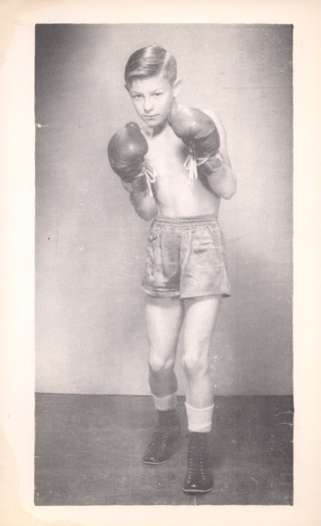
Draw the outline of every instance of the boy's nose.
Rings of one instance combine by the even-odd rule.
[[[151,99],[150,99],[146,97],[144,101],[144,111],[147,113],[151,111],[152,109],[152,103]]]

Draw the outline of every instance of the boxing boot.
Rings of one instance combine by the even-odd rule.
[[[157,411],[158,415],[158,424],[147,447],[146,451],[143,457],[143,462],[146,464],[158,464],[168,460],[177,448],[180,436],[180,425],[176,410],[168,410],[166,411]]]
[[[188,442],[187,463],[187,470],[184,482],[183,489],[185,493],[195,494],[206,493],[212,490],[213,486],[213,478],[210,465],[208,441],[209,433],[195,432],[189,432]]]

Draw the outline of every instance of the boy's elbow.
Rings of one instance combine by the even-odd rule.
[[[230,186],[229,187],[224,189],[221,195],[221,197],[227,200],[229,200],[235,195],[236,191],[236,184]]]
[[[151,220],[155,217],[156,213],[156,209],[150,208],[148,209],[144,209],[136,210],[136,211],[140,218],[146,221],[150,221]]]
[[[213,185],[212,186],[213,192],[221,198],[228,200],[232,198],[236,192],[237,188],[236,182],[235,179],[232,179],[228,181],[224,181],[224,183]]]
[[[237,188],[236,178],[230,166],[226,165],[220,170],[216,171],[208,177],[210,186],[214,193],[221,198],[229,200],[233,197],[236,192]]]
[[[137,203],[135,207],[136,212],[140,218],[146,221],[149,221],[153,219],[156,215],[157,210],[156,207],[154,200],[152,202],[148,201],[146,202]]]
[[[227,200],[231,199],[235,194],[237,190],[237,184],[235,176],[231,173],[229,178],[223,186],[221,194],[221,197]]]

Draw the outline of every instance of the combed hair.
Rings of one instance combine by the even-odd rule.
[[[157,45],[152,45],[137,50],[130,56],[126,64],[124,77],[127,87],[134,79],[155,76],[161,73],[165,76],[172,85],[177,78],[177,63],[175,57],[167,50]]]

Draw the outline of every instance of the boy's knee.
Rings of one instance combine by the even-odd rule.
[[[156,355],[157,356],[150,356],[149,361],[149,369],[151,374],[158,374],[167,373],[174,369],[174,360],[167,358],[165,359]]]
[[[194,376],[202,374],[207,374],[209,367],[209,363],[207,353],[192,353],[194,354],[185,353],[182,358],[182,365],[185,372],[188,376]]]
[[[209,338],[202,336],[200,337],[189,338],[185,342],[184,349],[184,353],[182,357],[182,362],[183,368],[186,374],[190,376],[191,375],[193,376],[201,374],[207,374],[209,366],[208,354],[210,342]]]

